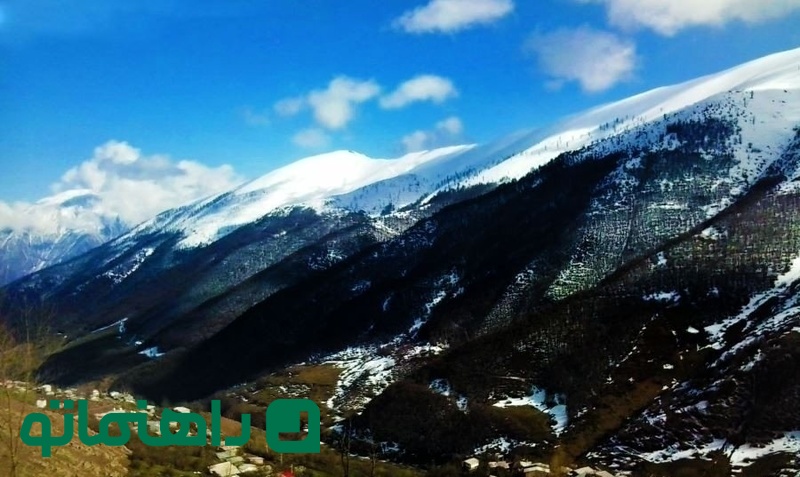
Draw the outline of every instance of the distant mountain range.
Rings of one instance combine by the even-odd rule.
[[[722,459],[729,466],[747,467],[749,459],[780,453],[776,472],[800,465],[800,372],[800,62],[800,48],[766,57],[717,74],[643,94],[566,119],[549,128],[516,134],[490,144],[450,147],[382,161],[345,150],[304,159],[231,191],[166,212],[75,258],[39,271],[7,286],[8,305],[40,299],[59,310],[57,329],[74,341],[41,369],[42,376],[64,384],[108,377],[153,399],[186,400],[207,397],[295,363],[334,360],[350,363],[330,404],[335,410],[358,409],[353,425],[393,447],[392,457],[413,462],[445,461],[475,452],[520,447],[571,463],[586,459],[623,469],[640,469],[685,458]],[[532,405],[529,426],[501,410],[521,404]]]
[[[98,206],[101,199],[89,190],[69,190],[41,200],[31,206],[26,213],[36,218],[37,223],[47,224],[40,229],[33,228],[21,230],[0,227],[0,286],[33,272],[38,271],[84,253],[125,232],[129,229],[117,216],[107,214]]]

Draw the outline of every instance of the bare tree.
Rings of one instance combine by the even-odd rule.
[[[37,384],[36,375],[37,370],[47,356],[55,350],[57,342],[48,332],[47,326],[52,314],[32,306],[25,306],[15,310],[13,321],[8,315],[3,314],[2,300],[0,299],[0,444],[8,459],[8,476],[18,477],[20,473],[22,442],[19,436],[20,429],[26,413],[24,408],[33,395]]]
[[[352,421],[346,420],[343,425],[341,431],[334,441],[335,447],[340,453],[341,462],[343,471],[343,477],[350,477],[350,460],[351,448],[354,430],[353,431]]]
[[[370,469],[370,477],[375,477],[375,474],[378,457],[380,454],[380,450],[379,443],[375,439],[371,432],[369,433],[367,439],[369,447]]]

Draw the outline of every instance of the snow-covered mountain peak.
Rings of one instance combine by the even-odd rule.
[[[93,201],[99,197],[92,191],[88,189],[73,189],[60,192],[50,196],[41,199],[36,202],[37,205],[46,207],[50,206],[67,207],[82,206]]]
[[[273,189],[277,186],[285,188],[289,183],[294,182],[304,189],[334,189],[343,185],[352,175],[345,173],[352,171],[353,175],[359,176],[375,167],[377,160],[356,152],[340,150],[304,158],[269,173],[245,184],[236,190],[237,195]]]
[[[410,153],[396,159],[376,159],[354,151],[342,150],[317,155],[302,159],[275,170],[238,188],[235,192],[238,195],[259,191],[267,191],[276,192],[277,187],[288,193],[295,185],[299,194],[328,197],[346,193],[370,183],[403,174],[424,163],[442,156],[467,149],[471,146],[453,146],[442,148]],[[290,205],[287,201],[282,205]]]
[[[725,71],[671,86],[657,88],[616,102],[600,106],[567,118],[551,127],[535,131],[527,138],[532,146],[501,163],[464,181],[464,185],[499,182],[520,177],[548,162],[564,152],[573,151],[632,128],[660,120],[667,115],[732,92],[777,90],[790,92],[800,89],[800,48],[770,55],[729,69]],[[794,105],[800,103],[800,96],[794,95],[789,98]]]
[[[142,230],[168,230],[181,232],[185,238],[179,243],[181,247],[195,247],[213,242],[237,227],[254,222],[269,213],[289,206],[306,206],[321,210],[335,197],[350,193],[368,185],[406,174],[425,164],[469,150],[473,145],[463,145],[411,153],[392,159],[377,159],[352,151],[341,150],[308,157],[274,170],[229,192],[208,198],[178,209],[169,211],[135,229],[131,234],[135,234]],[[359,204],[355,203],[349,208],[358,209]]]
[[[41,199],[32,204],[27,205],[24,214],[18,214],[16,219],[10,224],[0,224],[17,234],[32,234],[53,237],[69,234],[103,234],[108,225],[118,220],[117,215],[108,212],[104,206],[100,197],[92,191],[87,189],[76,189],[63,191]]]

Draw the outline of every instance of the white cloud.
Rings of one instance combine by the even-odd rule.
[[[457,116],[451,116],[441,121],[437,122],[433,129],[429,130],[417,130],[403,137],[401,142],[407,152],[412,152],[439,147],[457,142],[460,138],[463,131],[463,123]]]
[[[380,103],[381,107],[388,109],[396,109],[404,107],[410,103],[424,101],[431,101],[435,103],[441,103],[453,97],[457,96],[458,93],[451,80],[435,75],[419,75],[401,84],[395,91],[381,98]]]
[[[504,17],[513,11],[514,5],[513,0],[432,0],[427,4],[404,13],[393,22],[395,26],[411,33],[454,32],[478,25],[492,23]]]
[[[327,146],[330,142],[330,138],[321,128],[307,128],[296,133],[292,138],[293,143],[301,147],[311,149],[321,149]]]
[[[275,103],[274,108],[275,112],[281,116],[294,116],[303,110],[306,105],[305,98],[303,97],[292,97],[283,99]]]
[[[272,106],[279,116],[294,116],[307,109],[311,112],[317,127],[307,129],[296,134],[292,139],[294,143],[303,147],[319,148],[331,139],[318,128],[333,131],[344,129],[355,117],[358,106],[378,98],[382,90],[381,85],[374,80],[362,80],[341,75],[332,79],[324,89],[315,89],[303,95],[281,99]],[[435,103],[440,103],[459,95],[451,80],[437,75],[425,74],[416,76],[400,84],[394,91],[380,98],[379,103],[383,109],[398,109],[415,102],[429,101]]]
[[[328,129],[336,130],[344,128],[354,117],[356,105],[367,101],[380,94],[380,86],[372,80],[363,81],[343,76],[339,76],[331,81],[326,89],[313,91],[308,94],[307,102],[313,111],[314,117],[318,124]]]
[[[95,149],[92,157],[68,171],[52,187],[57,197],[40,200],[37,204],[0,202],[0,228],[7,227],[17,230],[31,230],[42,233],[56,233],[60,227],[65,228],[99,226],[97,214],[109,217],[118,217],[127,224],[133,225],[150,218],[163,211],[209,195],[228,190],[240,183],[241,179],[230,166],[209,167],[194,161],[185,160],[175,161],[164,155],[146,156],[126,142],[110,141]],[[61,203],[56,198],[73,196],[76,190],[95,197],[88,209],[75,209],[68,214],[51,205]]]
[[[51,215],[32,213],[31,208],[33,204],[22,202],[9,203],[0,201],[0,231],[7,228],[17,231],[23,231],[27,230],[55,232],[58,218]]]
[[[684,28],[695,26],[720,26],[731,21],[737,20],[752,23],[760,22],[780,17],[800,8],[800,0],[701,0],[578,0],[584,3],[597,3],[605,5],[610,22],[616,26],[627,28],[646,27],[664,35],[672,35]]]
[[[577,81],[585,92],[599,92],[610,88],[616,84],[630,79],[637,63],[636,49],[635,44],[614,34],[585,27],[574,29],[562,29],[546,34],[535,34],[527,41],[526,48],[537,56],[539,64],[543,71],[554,79],[547,84],[552,88],[559,88],[564,82]]]

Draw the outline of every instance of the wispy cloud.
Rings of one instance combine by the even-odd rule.
[[[597,30],[587,27],[582,27],[575,29],[561,29],[545,34],[533,34],[526,43],[526,49],[535,55],[542,70],[553,79],[547,85],[557,89],[566,82],[577,81],[585,92],[598,92],[606,90],[619,83],[630,79],[637,65],[636,47],[634,43],[609,32]]]
[[[436,103],[441,103],[458,95],[458,93],[451,80],[440,76],[432,75],[419,75],[401,84],[396,90],[380,99],[380,106],[386,109],[397,109],[402,108],[414,102],[429,101]]]
[[[669,0],[577,0],[583,3],[594,3],[603,4],[606,8],[610,23],[618,27],[627,28],[645,27],[667,36],[673,35],[685,28],[696,26],[720,26],[735,20],[751,23],[756,23],[780,17],[792,11],[800,9],[800,0],[770,0],[766,1],[748,0]]]
[[[325,131],[319,128],[307,128],[296,133],[292,138],[292,142],[298,146],[307,149],[322,149],[328,146],[330,142],[330,137],[325,132]]]
[[[77,189],[96,196],[95,211],[108,216],[117,216],[127,224],[135,224],[150,218],[162,211],[213,194],[231,189],[242,181],[231,166],[210,167],[191,160],[174,160],[164,155],[146,155],[126,142],[110,141],[94,149],[92,157],[66,172],[52,188],[55,194]],[[46,216],[38,216],[29,212],[34,203],[0,203],[0,228],[7,227],[17,230],[33,230],[38,232],[55,233],[58,227],[68,225],[70,220],[77,222],[85,221],[87,217],[60,217],[60,224]]]
[[[395,26],[409,33],[443,33],[454,32],[476,26],[496,22],[512,12],[514,8],[513,0],[432,0],[425,5],[407,11],[394,21]]]
[[[239,113],[242,119],[247,125],[255,127],[261,127],[271,125],[270,115],[265,111],[258,111],[248,106],[247,106],[240,109]]]
[[[275,103],[273,108],[278,115],[283,116],[292,116],[297,114],[303,110],[306,104],[304,97],[292,97],[290,98],[285,98]]]
[[[458,142],[464,129],[462,121],[457,116],[452,116],[438,122],[431,130],[417,130],[403,137],[401,142],[407,152],[412,152],[450,145]]]

